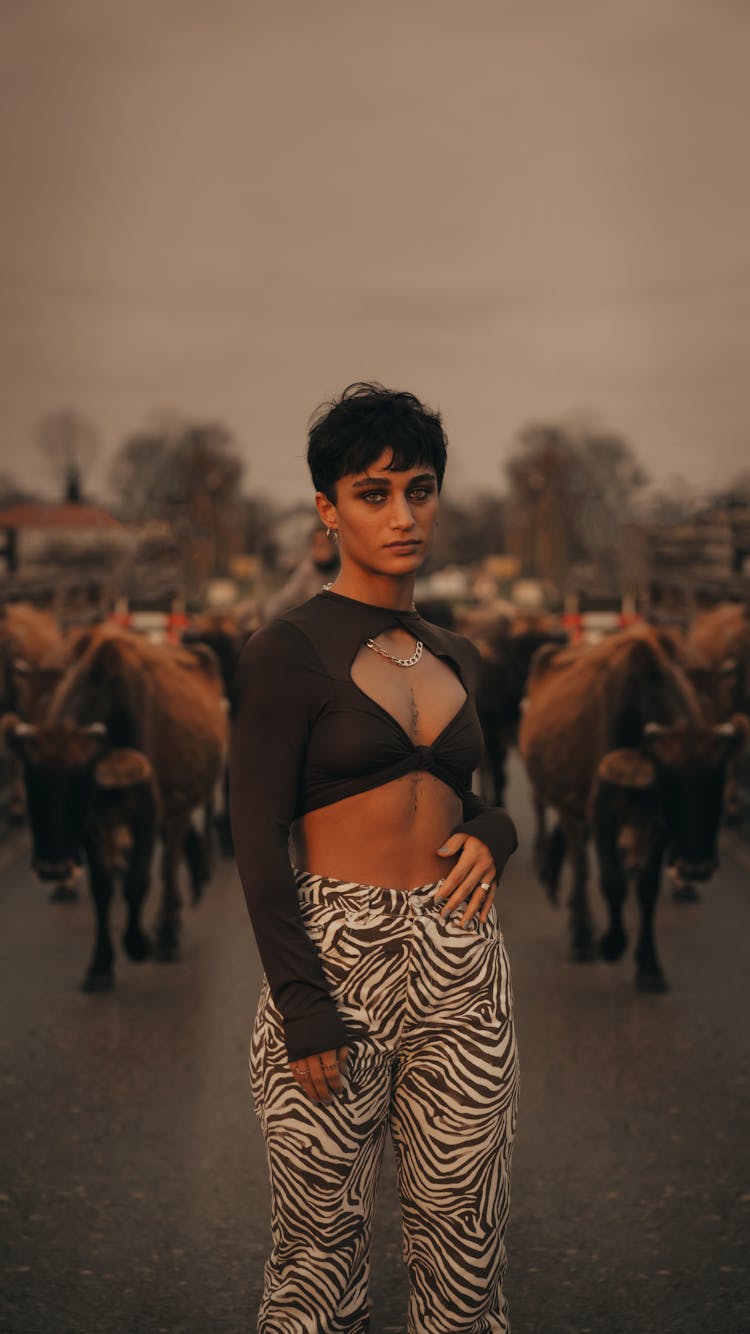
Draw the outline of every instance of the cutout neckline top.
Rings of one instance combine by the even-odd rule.
[[[461,832],[479,837],[489,847],[499,875],[516,844],[515,827],[506,812],[486,805],[471,790],[471,778],[482,754],[482,734],[474,703],[480,659],[477,648],[464,637],[427,622],[418,612],[378,606],[325,589],[301,606],[288,610],[252,635],[242,650],[234,680],[230,759],[230,803],[236,861],[271,994],[282,1015],[289,1060],[332,1049],[347,1040],[315,948],[304,930],[288,848],[291,824],[305,814],[423,769],[460,795],[463,821],[445,834]],[[426,649],[452,667],[466,692],[461,706],[429,744],[417,743],[395,716],[359,687],[350,675],[353,661],[366,639],[398,625],[420,637]]]

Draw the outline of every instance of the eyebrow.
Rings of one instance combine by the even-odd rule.
[[[391,478],[387,476],[369,476],[352,483],[352,489],[361,489],[378,485],[391,486]],[[436,482],[437,478],[435,472],[429,472],[413,476],[409,482],[410,486],[427,482]]]

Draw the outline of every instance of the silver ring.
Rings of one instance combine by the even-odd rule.
[[[481,883],[476,887],[480,889],[486,894],[491,888],[491,883],[487,882],[479,882]]]
[[[297,1078],[301,1080],[310,1080],[310,1075],[307,1070],[301,1070],[295,1069],[294,1073]]]

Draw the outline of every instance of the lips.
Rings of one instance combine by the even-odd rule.
[[[422,544],[416,540],[404,541],[387,544],[387,548],[396,552],[411,552],[417,549]]]

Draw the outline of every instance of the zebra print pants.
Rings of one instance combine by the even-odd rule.
[[[403,1252],[410,1283],[408,1334],[492,1334],[510,1329],[502,1284],[506,1263],[504,1236],[509,1207],[509,1171],[517,1108],[518,1071],[509,965],[493,906],[487,922],[458,926],[459,910],[444,920],[430,898],[431,884],[409,892],[357,885],[296,871],[304,923],[320,950],[328,980],[351,1037],[344,1093],[325,1106],[309,1102],[289,1070],[280,1017],[264,980],[252,1037],[250,1065],[254,1101],[266,1142],[271,1179],[273,1251],[266,1265],[258,1334],[368,1334],[369,1253],[375,1198],[386,1133],[390,1127],[396,1157],[403,1226]]]

